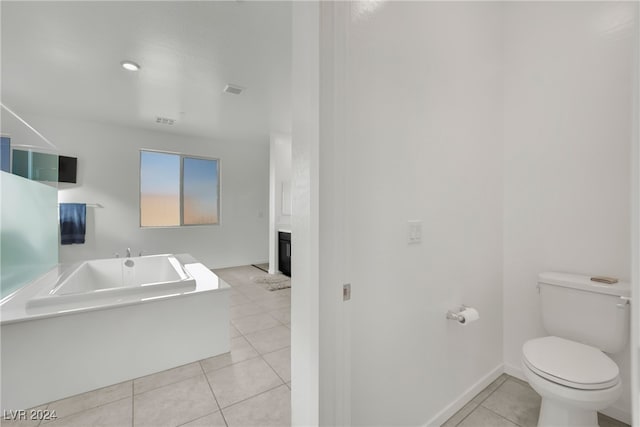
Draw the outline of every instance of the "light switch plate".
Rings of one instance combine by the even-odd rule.
[[[416,244],[421,243],[422,239],[422,220],[408,220],[408,244]]]

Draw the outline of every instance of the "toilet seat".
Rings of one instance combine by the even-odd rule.
[[[619,383],[619,368],[611,359],[598,349],[590,346],[553,336],[529,340],[523,347],[523,363],[536,374],[554,383],[580,390],[600,390],[612,387]]]

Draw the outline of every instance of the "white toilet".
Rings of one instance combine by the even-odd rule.
[[[629,337],[630,313],[629,304],[630,284],[621,282],[610,285],[593,282],[589,277],[562,273],[541,273],[539,277],[538,284],[544,328],[550,336],[529,340],[524,344],[522,361],[524,374],[533,389],[541,395],[542,399],[538,427],[576,426],[597,427],[597,411],[608,407],[620,397],[622,390],[618,366],[604,352],[614,354],[624,350]]]

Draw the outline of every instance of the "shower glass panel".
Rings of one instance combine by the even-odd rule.
[[[57,188],[2,171],[0,175],[0,185],[2,194],[0,199],[1,225],[0,263],[1,267],[0,297],[4,297],[54,267],[58,262]]]

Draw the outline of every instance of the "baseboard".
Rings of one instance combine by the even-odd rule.
[[[495,368],[470,387],[459,397],[438,413],[425,424],[425,427],[439,427],[458,411],[479,393],[501,375],[504,371],[504,366],[501,364]]]
[[[630,425],[631,425],[632,421],[631,413],[623,409],[619,408],[615,406],[613,406],[600,411],[603,414],[607,416]],[[523,373],[522,368],[509,364],[504,364],[504,372],[509,375],[528,382]]]
[[[528,382],[520,366],[513,365],[511,364],[505,363],[504,368],[504,372],[508,375],[512,376],[526,382]]]
[[[623,422],[627,424],[632,425],[632,418],[631,414],[627,411],[614,406],[598,411],[605,415],[616,420]]]

